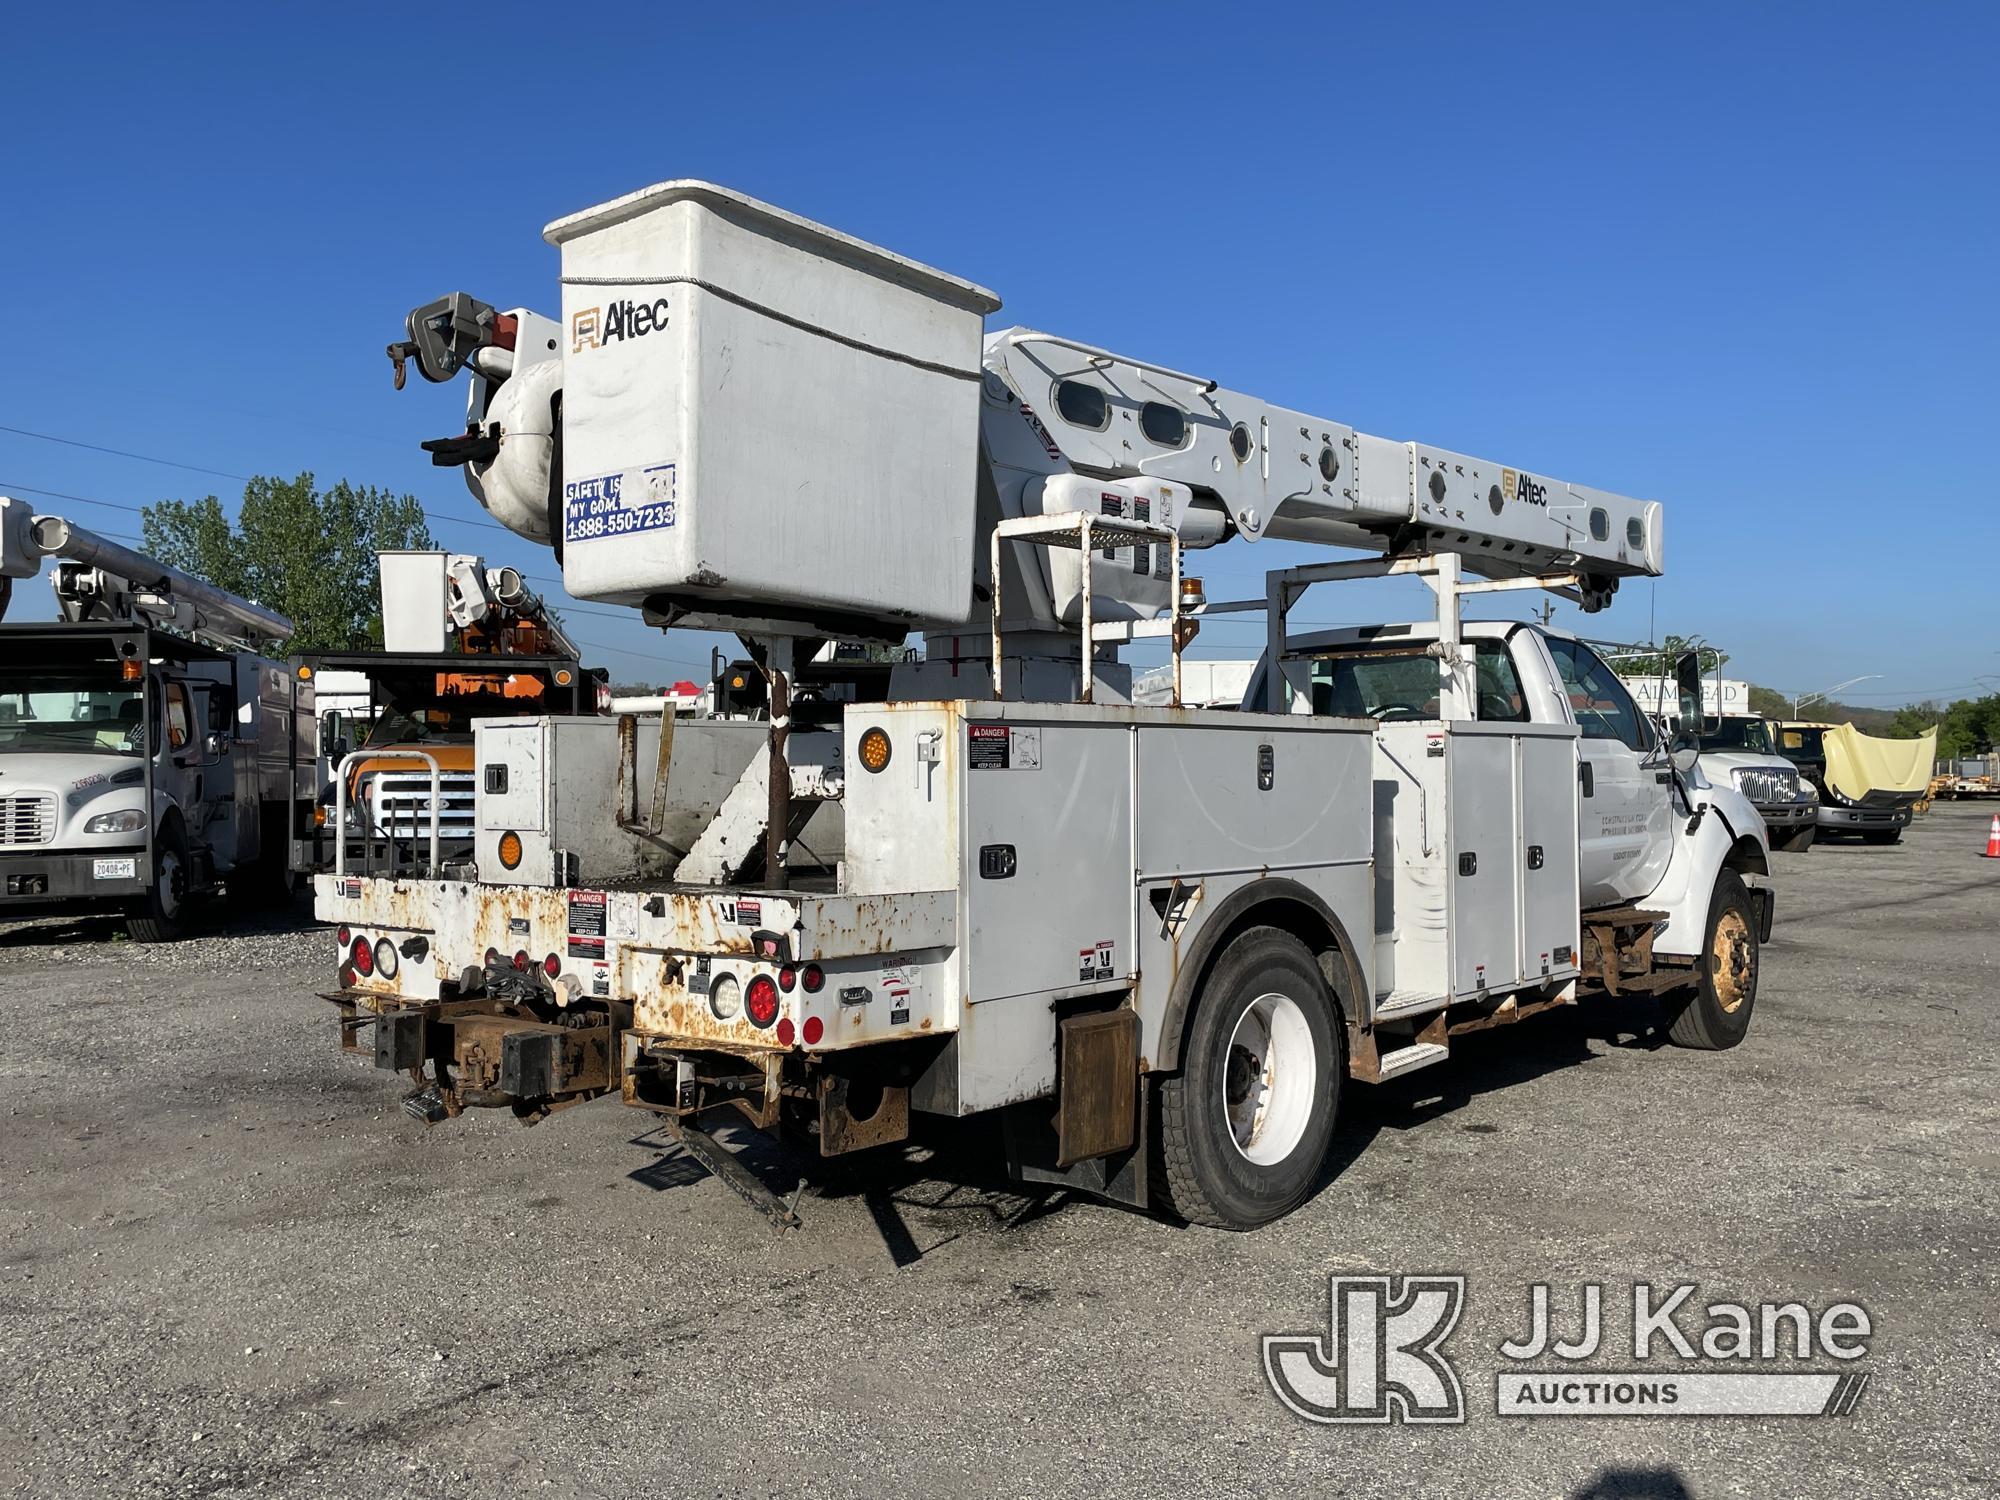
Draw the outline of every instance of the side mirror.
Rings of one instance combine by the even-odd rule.
[[[227,753],[230,745],[229,735],[222,732],[212,732],[205,737],[203,744],[204,752],[207,756],[219,758]]]
[[[1678,735],[1692,740],[1698,738],[1704,725],[1701,672],[1697,653],[1690,651],[1678,657],[1675,664],[1675,673],[1678,701],[1674,727]]]

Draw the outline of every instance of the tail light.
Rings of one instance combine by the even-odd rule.
[[[497,966],[500,960],[500,956],[497,949],[489,946],[485,951],[484,960],[486,967],[491,968]]]
[[[338,927],[336,935],[338,945],[343,948],[348,947],[352,940],[351,929],[345,923]]]
[[[548,977],[553,978],[559,974],[561,969],[561,961],[560,956],[554,953],[550,953],[543,962],[543,971]]]
[[[377,970],[384,979],[393,979],[398,971],[399,963],[397,951],[389,938],[383,937],[376,942],[374,949],[374,959]]]
[[[801,981],[806,994],[818,994],[824,987],[826,977],[820,965],[808,963],[804,968],[801,975]]]
[[[806,1045],[811,1046],[819,1044],[824,1034],[824,1025],[820,1017],[811,1016],[804,1021],[801,1034]]]
[[[792,992],[797,982],[797,971],[792,965],[786,965],[780,969],[778,976],[778,984],[781,991],[788,994]]]
[[[353,940],[349,956],[350,963],[357,973],[364,977],[371,975],[374,969],[374,955],[366,936],[360,936]]]
[[[760,1028],[770,1027],[777,1018],[780,1005],[778,985],[770,976],[759,974],[750,981],[745,991],[745,1006],[749,1019]]]
[[[529,968],[531,961],[525,950],[519,950],[513,957],[513,967],[518,971],[526,972]]]

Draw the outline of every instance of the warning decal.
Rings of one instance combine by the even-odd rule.
[[[1010,762],[1010,731],[1006,725],[968,725],[968,768],[975,770],[1008,769]]]
[[[568,956],[601,961],[606,958],[607,906],[605,892],[574,890],[567,894],[568,917],[566,939]]]

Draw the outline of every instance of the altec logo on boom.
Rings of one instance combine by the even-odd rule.
[[[603,306],[582,309],[571,315],[572,353],[579,353],[663,330],[669,323],[669,299],[662,297],[648,303],[622,299]]]
[[[1530,476],[1504,467],[1502,473],[1502,488],[1504,499],[1543,507],[1547,507],[1547,490],[1545,485]]]

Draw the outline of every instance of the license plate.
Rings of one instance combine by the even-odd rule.
[[[135,877],[136,867],[135,859],[129,858],[114,858],[93,860],[93,878],[99,880],[131,879]]]

